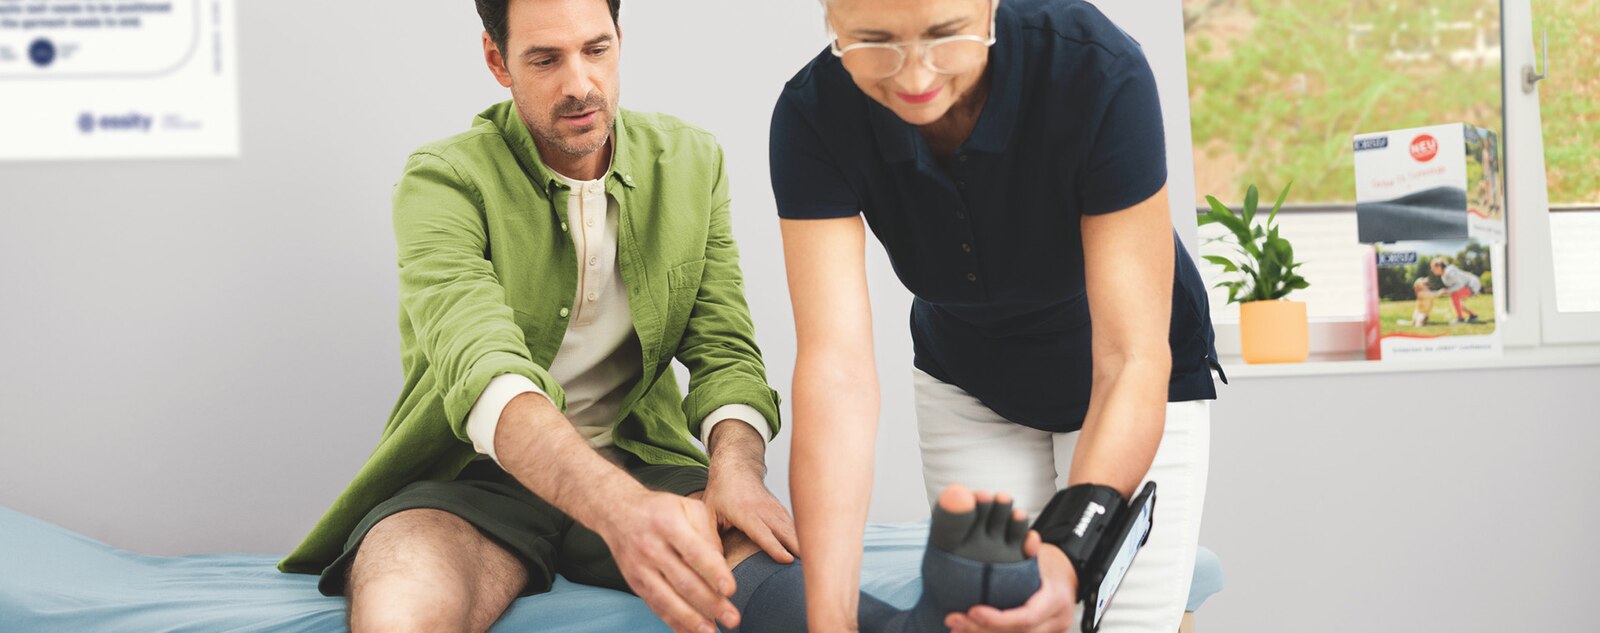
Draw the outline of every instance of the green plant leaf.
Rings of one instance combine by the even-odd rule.
[[[1253,267],[1248,264],[1241,264],[1240,267],[1242,271],[1248,274],[1252,286],[1246,296],[1250,300],[1260,300],[1266,298],[1262,293],[1262,277]]]
[[[1259,251],[1246,225],[1237,217],[1230,214],[1217,216],[1218,221],[1230,230],[1238,241],[1237,245],[1244,249],[1247,255],[1252,258],[1259,258]]]
[[[1237,272],[1239,269],[1233,261],[1221,256],[1213,255],[1204,255],[1203,258],[1208,261],[1224,268],[1224,272]]]
[[[1270,224],[1274,222],[1277,213],[1284,203],[1289,191],[1295,181],[1291,179],[1281,192],[1274,206],[1269,215],[1268,222]]]
[[[1289,241],[1285,239],[1279,238],[1276,242],[1276,246],[1278,253],[1278,260],[1285,265],[1286,272],[1294,266],[1299,266],[1293,261],[1294,257],[1293,248]]]
[[[1269,297],[1280,283],[1281,266],[1277,258],[1277,251],[1269,241],[1262,249],[1261,266],[1260,273],[1261,285]]]
[[[1232,216],[1234,215],[1230,209],[1223,203],[1213,196],[1207,194],[1206,199],[1210,208],[1212,213],[1217,215]]]
[[[1245,224],[1248,225],[1252,223],[1257,209],[1259,193],[1257,187],[1253,184],[1248,187],[1244,201],[1243,212],[1243,219]]]

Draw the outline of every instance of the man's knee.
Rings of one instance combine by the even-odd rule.
[[[721,534],[723,549],[728,567],[732,569],[755,553],[761,551],[761,547],[741,531],[734,529]]]
[[[368,531],[358,549],[350,571],[346,594],[349,598],[351,631],[451,631],[487,629],[522,588],[526,573],[519,560],[480,534],[471,524],[453,514],[433,509],[411,509],[386,517]]]
[[[388,604],[366,604],[359,608],[352,600],[349,613],[349,627],[352,633],[381,632],[386,633],[469,632],[468,620],[461,609],[428,608],[426,604],[392,601]]]
[[[367,531],[357,549],[350,571],[350,591],[356,589],[363,576],[386,574],[418,565],[432,567],[443,564],[451,568],[436,569],[442,576],[456,570],[454,563],[461,560],[460,554],[473,550],[482,537],[468,522],[450,513],[434,509],[419,508],[402,511],[384,518]]]

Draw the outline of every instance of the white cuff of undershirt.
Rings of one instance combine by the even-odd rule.
[[[771,435],[769,426],[764,416],[751,406],[743,404],[728,404],[718,408],[705,418],[702,425],[701,442],[709,451],[710,445],[710,438],[716,425],[725,420],[739,420],[748,424],[760,434],[764,442],[771,442]]]
[[[494,439],[499,420],[504,410],[514,398],[524,393],[536,393],[549,399],[549,396],[529,379],[519,374],[501,374],[491,380],[468,413],[467,426],[467,433],[476,451],[489,457],[499,463],[494,447]]]

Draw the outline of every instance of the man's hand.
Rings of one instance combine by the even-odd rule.
[[[623,500],[610,520],[598,532],[606,542],[628,584],[662,620],[679,633],[714,633],[713,618],[727,628],[735,628],[739,622],[739,615],[727,598],[735,592],[735,582],[723,556],[713,517],[701,501],[662,492],[646,491],[640,497]]]
[[[764,485],[765,464],[764,457],[765,443],[759,434],[747,424],[738,420],[727,420],[717,426],[711,435],[711,464],[703,500],[721,530],[736,529],[747,536],[777,562],[791,563],[799,551],[798,542],[792,517]]]
[[[1041,545],[1037,532],[1031,532],[1024,548],[1025,554],[1038,557],[1041,577],[1041,587],[1025,604],[1014,609],[1002,611],[990,606],[978,605],[963,613],[952,613],[946,617],[945,624],[954,633],[1062,633],[1072,627],[1078,580],[1070,561],[1060,549],[1053,545]]]
[[[723,556],[714,518],[701,501],[646,489],[631,476],[595,452],[546,396],[526,392],[514,398],[502,413],[494,438],[502,466],[532,491],[603,537],[630,588],[667,624],[680,633],[714,633],[713,618],[730,628],[737,626],[739,616],[727,598],[734,593],[734,580]]]

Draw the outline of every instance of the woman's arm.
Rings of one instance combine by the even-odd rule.
[[[864,260],[865,228],[860,216],[815,220],[781,220],[783,243],[797,335],[797,356],[793,388],[793,431],[790,484],[799,539],[806,558],[804,567],[808,620],[811,632],[855,631],[863,534],[870,497],[879,397]]]
[[[1175,249],[1165,186],[1148,199],[1118,212],[1084,216],[1081,222],[1087,288],[1092,322],[1093,382],[1089,409],[1073,456],[1068,484],[1093,483],[1113,487],[1129,499],[1151,465],[1163,432],[1171,359],[1169,336]],[[1041,545],[1027,551],[1040,557],[1041,590],[1020,608],[1003,611],[981,605],[946,619],[952,630],[991,633],[1026,631],[1065,630],[1072,624],[1078,579],[1070,562],[1055,545]]]
[[[1093,483],[1110,486],[1130,498],[1152,462],[1164,428],[1171,360],[1169,337],[1175,253],[1166,187],[1127,210],[1101,215],[1085,216],[1081,222],[1087,289],[1092,322],[1093,384],[1088,412],[1072,461],[1068,484]]]

